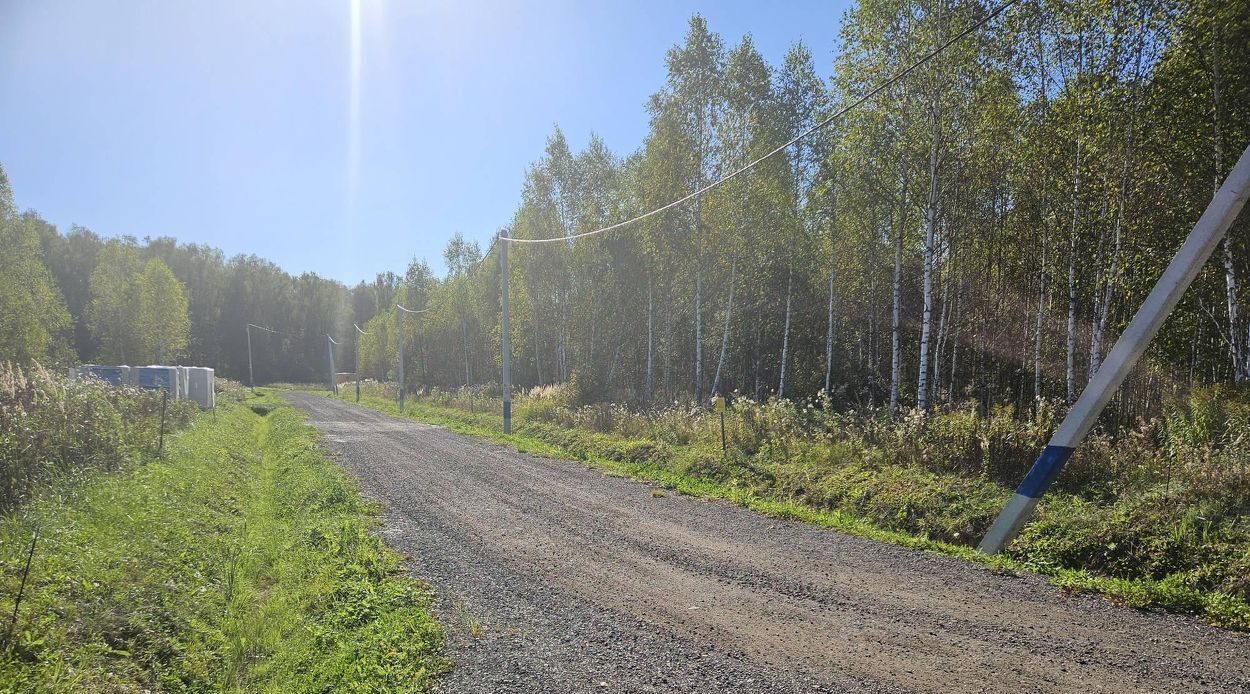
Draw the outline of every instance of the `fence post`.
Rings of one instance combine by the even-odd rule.
[[[160,414],[160,421],[158,443],[158,458],[163,454],[163,439],[165,427],[165,422],[168,394],[168,390],[162,390],[162,398]]]

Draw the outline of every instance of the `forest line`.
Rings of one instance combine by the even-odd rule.
[[[943,402],[1013,403],[1025,409],[1039,397],[1071,401],[1094,370],[1250,136],[1250,76],[1235,68],[1250,59],[1250,10],[1235,2],[1020,3],[855,111],[734,180],[636,226],[576,242],[517,247],[512,255],[513,380],[522,387],[572,381],[583,400],[703,400],[712,393],[803,398],[824,389],[845,406],[924,409]],[[170,239],[104,239],[78,226],[63,234],[32,212],[19,214],[6,191],[3,226],[13,255],[3,359],[68,361],[178,361],[209,365],[236,379],[246,375],[246,322],[269,326],[281,335],[255,339],[253,358],[258,381],[322,381],[327,371],[326,335],[339,339],[338,365],[354,363],[354,322],[368,333],[359,344],[362,373],[379,381],[396,378],[395,304],[432,312],[404,320],[408,388],[493,383],[499,369],[499,266],[458,233],[445,248],[446,276],[438,278],[423,260],[352,287],[309,273],[293,276],[269,262]],[[779,66],[767,64],[748,35],[731,47],[698,16],[666,58],[668,78],[646,104],[650,130],[640,149],[622,158],[597,137],[574,153],[558,127],[524,178],[518,210],[504,228],[510,237],[535,240],[569,237],[628,219],[699,189],[801,133],[994,9],[982,2],[873,2],[853,7],[844,18],[840,49],[826,78],[807,47],[796,43]],[[1246,380],[1250,372],[1250,323],[1244,295],[1248,224],[1242,219],[1177,309],[1122,399],[1127,412],[1147,412],[1165,390],[1200,383]]]

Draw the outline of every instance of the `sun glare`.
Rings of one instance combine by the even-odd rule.
[[[362,0],[350,0],[350,20],[349,24],[350,40],[350,70],[348,132],[348,167],[347,190],[349,211],[353,211],[355,207],[358,182],[360,147],[360,102],[362,59]]]

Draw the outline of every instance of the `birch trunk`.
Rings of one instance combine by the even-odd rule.
[[[648,400],[653,400],[654,395],[653,382],[653,355],[654,341],[653,318],[654,311],[653,300],[653,291],[652,284],[649,277],[648,282],[648,299],[647,332],[646,371],[646,396]]]
[[[725,364],[729,337],[730,319],[732,314],[736,279],[736,268],[737,258],[735,257],[731,264],[730,283],[723,327],[720,351],[712,389],[713,394],[720,393],[721,374]]]
[[[1075,361],[1077,310],[1076,270],[1078,246],[1079,198],[1081,182],[1080,156],[1080,145],[1078,141],[1075,159],[1076,163],[1072,196],[1072,214],[1070,230],[1070,246],[1068,270],[1068,302],[1066,360],[1066,400],[1070,405],[1076,398],[1076,368]]]
[[[784,397],[789,335],[790,333],[792,297],[793,265],[791,264],[788,275],[783,336],[783,342],[780,366],[780,373],[778,393],[778,397]]]
[[[1101,297],[1097,298],[1091,341],[1090,367],[1089,374],[1091,379],[1101,366],[1102,352],[1105,332],[1109,317],[1111,304],[1114,297],[1114,290],[1122,248],[1122,226],[1124,202],[1120,200],[1114,225],[1114,237],[1111,264],[1104,278]],[[1120,190],[1121,199],[1125,193],[1125,184],[1122,178]]]
[[[831,394],[831,384],[834,330],[834,302],[835,280],[833,263],[831,261],[830,268],[829,291],[827,305],[826,363],[824,390],[827,394]],[[862,353],[862,340],[861,342],[861,355]]]
[[[1038,306],[1034,330],[1034,400],[1040,400],[1042,396],[1042,338],[1045,310],[1048,274],[1046,269],[1048,254],[1048,239],[1043,226],[1041,243],[1042,251],[1038,282]]]
[[[463,316],[461,319],[463,352],[465,369],[465,386],[468,387],[471,383],[471,376],[469,356],[469,347],[467,331],[467,324]]]
[[[778,397],[785,397],[785,381],[787,368],[788,350],[792,313],[793,260],[793,243],[792,243],[788,268],[788,273],[784,320],[782,353],[781,353]],[[796,142],[794,157],[794,198],[796,221],[801,219],[801,177],[800,170],[802,163],[802,153],[800,144]],[[792,238],[792,242],[797,239],[797,232]]]
[[[702,403],[702,318],[701,305],[702,273],[701,263],[698,263],[695,280],[695,334],[694,395],[697,403]]]
[[[948,325],[950,306],[950,266],[948,261],[943,267],[941,282],[942,292],[941,303],[933,361],[933,371],[931,388],[933,401],[938,401],[941,390],[941,372],[948,336]]]
[[[665,333],[663,341],[664,349],[663,377],[665,394],[666,398],[672,393],[672,359],[673,353],[671,335],[672,337],[672,302],[670,298],[666,305],[665,328]]]
[[[892,362],[889,408],[891,414],[897,413],[900,382],[901,356],[900,334],[901,298],[902,247],[905,215],[905,197],[906,181],[900,196],[900,205],[896,222],[896,229],[892,283],[892,311],[891,334]]]
[[[916,403],[917,409],[924,411],[928,409],[928,389],[930,338],[932,306],[932,277],[933,271],[937,197],[937,144],[938,134],[936,121],[932,126],[933,132],[930,144],[929,169],[930,177],[925,209],[925,241],[922,249],[923,257],[923,300]],[[933,117],[935,121],[937,117],[935,104]]]
[[[532,330],[535,359],[536,377],[536,385],[544,385],[542,377],[540,344],[539,341],[538,320],[533,321],[533,330]]]
[[[1237,297],[1237,279],[1231,244],[1231,236],[1226,235],[1222,244],[1222,258],[1225,280],[1226,300],[1228,315],[1229,348],[1231,353],[1234,380],[1239,383],[1250,379],[1250,354],[1246,354],[1241,338]],[[1213,194],[1218,190],[1224,176],[1221,114],[1222,102],[1219,57],[1219,24],[1212,16],[1211,75],[1214,114],[1213,123],[1213,163],[1214,167]],[[1248,326],[1246,338],[1250,345],[1250,326]]]

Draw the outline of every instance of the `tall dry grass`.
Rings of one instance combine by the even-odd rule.
[[[25,366],[7,363],[0,365],[0,512],[10,511],[35,494],[40,487],[52,481],[102,471],[113,471],[155,454],[159,445],[161,393],[129,387],[116,387],[96,379],[71,379],[53,372],[36,363]],[[166,412],[166,432],[185,426],[197,410],[189,401],[169,401]]]

